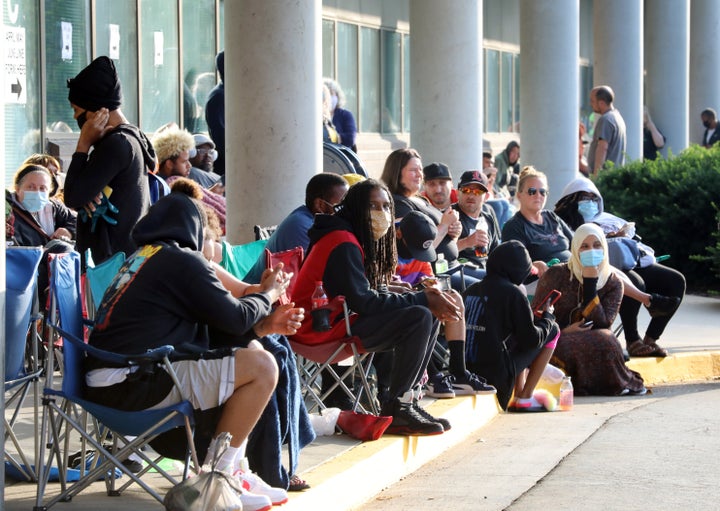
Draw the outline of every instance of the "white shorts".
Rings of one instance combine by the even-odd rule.
[[[172,364],[184,394],[183,396],[175,385],[171,392],[160,402],[148,409],[154,409],[166,407],[186,399],[192,403],[194,409],[206,410],[220,406],[228,400],[235,390],[235,356],[229,356],[220,359],[204,360],[193,360],[174,362]]]

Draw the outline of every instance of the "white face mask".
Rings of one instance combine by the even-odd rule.
[[[389,212],[385,211],[381,211],[373,210],[371,212],[371,216],[373,236],[374,240],[376,241],[383,237],[387,232],[391,224],[392,220]]]
[[[338,97],[335,95],[331,95],[331,110],[335,110],[336,107],[338,103]]]

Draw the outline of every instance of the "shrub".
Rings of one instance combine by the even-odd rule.
[[[655,249],[656,255],[668,254],[672,257],[665,264],[681,271],[685,275],[690,291],[720,291],[720,238],[718,234],[718,205],[720,201],[720,144],[709,150],[696,146],[691,146],[679,155],[652,161],[635,161],[623,166],[601,172],[596,182],[604,198],[606,210],[630,221],[636,222],[637,232],[647,244]]]

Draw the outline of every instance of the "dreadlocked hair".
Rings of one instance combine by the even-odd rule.
[[[389,283],[397,265],[397,255],[395,239],[395,230],[393,221],[385,235],[376,242],[373,237],[370,204],[370,195],[372,191],[379,189],[386,192],[391,204],[390,215],[394,220],[394,206],[392,202],[392,195],[384,184],[374,179],[367,179],[352,186],[347,193],[337,214],[351,224],[353,232],[357,238],[364,252],[364,264],[365,274],[372,288],[377,289]]]

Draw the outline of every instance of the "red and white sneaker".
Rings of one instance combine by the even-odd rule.
[[[268,511],[272,509],[273,505],[269,497],[262,495],[252,493],[245,490],[240,495],[240,499],[242,503],[242,507],[243,511]]]
[[[288,494],[283,488],[272,487],[263,480],[256,474],[247,469],[243,470],[242,468],[235,471],[234,477],[241,481],[242,487],[246,492],[268,498],[274,506],[285,504],[288,500]],[[247,509],[243,505],[243,510]]]

